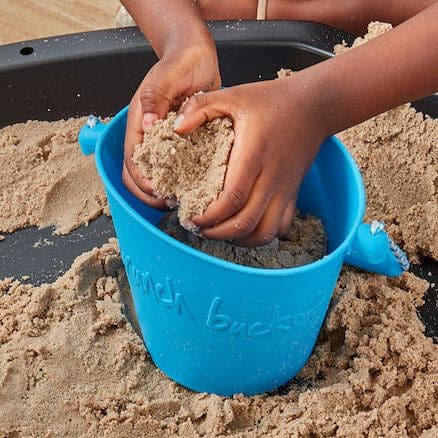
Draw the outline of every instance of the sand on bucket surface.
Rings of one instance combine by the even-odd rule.
[[[314,352],[306,366],[294,381],[272,394],[249,397],[238,395],[228,398],[190,392],[166,378],[152,363],[140,339],[125,320],[121,297],[128,293],[128,286],[115,239],[106,245],[78,257],[68,272],[51,284],[34,287],[13,279],[0,280],[0,437],[32,436],[181,437],[216,436],[254,437],[310,436],[413,436],[434,437],[438,435],[438,347],[426,336],[416,311],[428,283],[408,273],[397,279],[390,279],[345,268],[338,282],[328,315]],[[361,145],[361,156],[356,155],[367,185],[369,208],[379,219],[388,214],[387,200],[393,191],[404,191],[404,209],[412,212],[408,220],[398,221],[399,212],[390,226],[400,231],[393,236],[414,254],[431,254],[436,260],[438,256],[430,247],[426,236],[436,236],[436,193],[424,189],[437,167],[435,154],[437,121],[427,119],[404,105],[343,134],[344,141],[353,153]],[[33,122],[0,129],[0,234],[7,238],[10,231],[38,222],[45,200],[40,188],[52,185],[52,172],[62,172],[68,181],[82,155],[74,140],[83,121],[74,122],[74,128],[65,128],[66,122]],[[27,176],[42,159],[34,156],[39,137],[72,129],[68,159],[59,160],[59,170],[46,165],[39,168],[45,174],[33,184],[25,183]],[[390,188],[373,180],[382,178],[382,164],[366,151],[366,145],[401,151],[397,159],[407,178],[398,179],[399,167],[389,165],[384,169],[392,184]],[[91,220],[81,207],[68,209],[68,224]],[[91,183],[87,199],[100,199],[101,186]],[[381,137],[391,112],[393,134]],[[64,218],[53,217],[53,224],[65,224]],[[429,227],[432,234],[416,233]],[[28,128],[35,130],[25,142]],[[93,166],[89,174],[99,180]],[[409,190],[402,185],[416,185]]]

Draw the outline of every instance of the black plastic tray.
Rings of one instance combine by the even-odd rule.
[[[82,33],[23,42],[0,47],[0,127],[30,119],[43,120],[53,120],[92,113],[103,116],[112,115],[127,104],[146,71],[157,61],[151,48],[136,27],[126,28]],[[333,45],[343,42],[352,43],[353,36],[317,23],[297,21],[227,21],[208,23],[217,44],[224,86],[273,78],[280,67],[289,67],[295,70],[304,68],[332,56]],[[30,275],[29,282],[36,284],[53,281],[60,274],[66,271],[76,256],[107,241],[114,234],[111,219],[102,216],[86,227],[82,227],[65,237],[53,236],[51,228],[40,230],[33,228],[17,231],[0,243],[0,277]],[[426,323],[428,335],[438,336],[438,321],[436,305],[437,288],[428,290],[426,305],[419,310]],[[438,263],[425,259],[421,266],[413,269],[421,276],[438,284]],[[433,116],[438,116],[438,98],[434,96],[417,103],[417,107]]]

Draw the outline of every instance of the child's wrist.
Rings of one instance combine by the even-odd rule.
[[[324,62],[299,72],[301,76],[302,87],[306,90],[306,96],[308,95],[313,107],[314,116],[318,124],[318,128],[322,131],[325,137],[334,135],[351,126],[350,119],[354,118],[355,108],[353,95],[345,90],[350,84],[343,83],[343,78],[348,77],[348,72],[340,66],[335,70],[333,64]]]
[[[198,48],[205,50],[206,53],[216,53],[216,49],[214,41],[210,33],[203,22],[202,25],[197,25],[187,29],[180,30],[180,32],[169,34],[163,53],[163,57],[170,56],[178,56],[179,54],[187,49]],[[182,39],[180,34],[183,33],[184,37]]]
[[[281,79],[277,81],[285,83],[284,96],[290,96],[291,106],[292,104],[291,112],[296,109],[298,104],[302,111],[306,111],[308,116],[312,121],[322,140],[331,135],[335,134],[334,120],[340,117],[336,107],[336,96],[333,90],[333,86],[329,82],[323,71],[316,70],[309,68],[295,73],[289,78]]]

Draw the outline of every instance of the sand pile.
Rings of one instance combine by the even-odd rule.
[[[420,254],[438,259],[438,147],[438,120],[425,116],[417,111],[408,103],[386,112],[347,130],[338,135],[353,155],[361,171],[367,195],[367,208],[365,220],[371,222],[376,219],[385,221],[387,230],[395,241],[407,251],[411,259],[418,262]],[[355,40],[353,48],[363,44],[390,30],[392,26],[386,23],[374,22],[368,26],[368,34]],[[293,71],[284,67],[277,73],[280,78],[291,76]],[[334,53],[341,54],[351,49],[343,45],[337,45]]]
[[[173,126],[177,114],[171,111],[165,120],[159,120],[145,131],[143,144],[137,146],[133,156],[133,161],[137,163],[143,175],[151,179],[154,188],[160,198],[174,198],[179,205],[178,213],[181,224],[188,229],[193,228],[190,218],[197,214],[202,214],[210,203],[215,200],[222,190],[229,156],[234,139],[234,133],[231,120],[227,118],[217,119],[207,123],[188,135],[181,136],[176,133]]]
[[[387,112],[348,130],[340,134],[341,140],[348,146],[361,170],[367,194],[367,210],[365,220],[370,221],[374,219],[383,220],[387,225],[387,230],[391,235],[409,254],[413,260],[418,260],[418,255],[422,254],[438,259],[438,196],[437,192],[438,176],[438,121],[425,117],[408,104]]]
[[[19,228],[35,225],[41,227],[55,225],[57,234],[66,234],[82,224],[87,223],[108,210],[103,186],[95,170],[94,156],[83,156],[78,148],[77,139],[78,130],[86,121],[86,117],[52,122],[38,122],[32,121],[13,125],[0,130],[0,233],[11,232]]]
[[[425,282],[408,273],[401,279],[390,280],[383,277],[344,271],[338,283],[331,310],[315,351],[306,367],[292,383],[275,394],[252,397],[237,396],[229,398],[193,393],[168,380],[151,362],[141,342],[123,316],[120,295],[127,293],[127,283],[115,240],[107,245],[80,256],[67,273],[52,284],[34,287],[7,278],[0,283],[0,436],[143,436],[153,437],[244,436],[248,437],[275,436],[375,436],[404,435],[419,436],[421,432],[436,427],[429,437],[437,433],[438,415],[436,395],[438,384],[438,346],[425,336],[415,310],[427,286]]]
[[[376,219],[383,220],[387,225],[388,232],[409,254],[415,262],[420,254],[438,258],[438,131],[438,120],[429,118],[417,112],[408,103],[375,117],[340,134],[341,140],[348,146],[360,168],[365,184],[367,196],[367,204],[366,221]],[[365,37],[356,39],[354,47],[364,43],[391,29],[391,25],[383,23],[370,23],[369,32]],[[342,46],[336,46],[336,53],[342,53],[349,49]]]

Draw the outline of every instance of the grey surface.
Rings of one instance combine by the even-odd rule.
[[[435,260],[428,258],[430,259],[423,259],[421,265],[416,265],[411,268],[411,272],[422,278],[426,279],[430,284],[429,290],[425,293],[424,298],[425,304],[419,307],[418,312],[426,328],[425,333],[427,336],[432,337],[435,343],[438,343],[438,264]]]
[[[87,226],[83,225],[66,236],[54,235],[52,227],[41,229],[34,227],[19,230],[10,234],[5,234],[5,239],[0,242],[0,278],[12,276],[20,280],[22,276],[30,276],[24,281],[36,285],[53,282],[57,278],[68,270],[75,258],[82,253],[103,245],[111,237],[115,236],[111,219],[105,215],[101,215]]]

